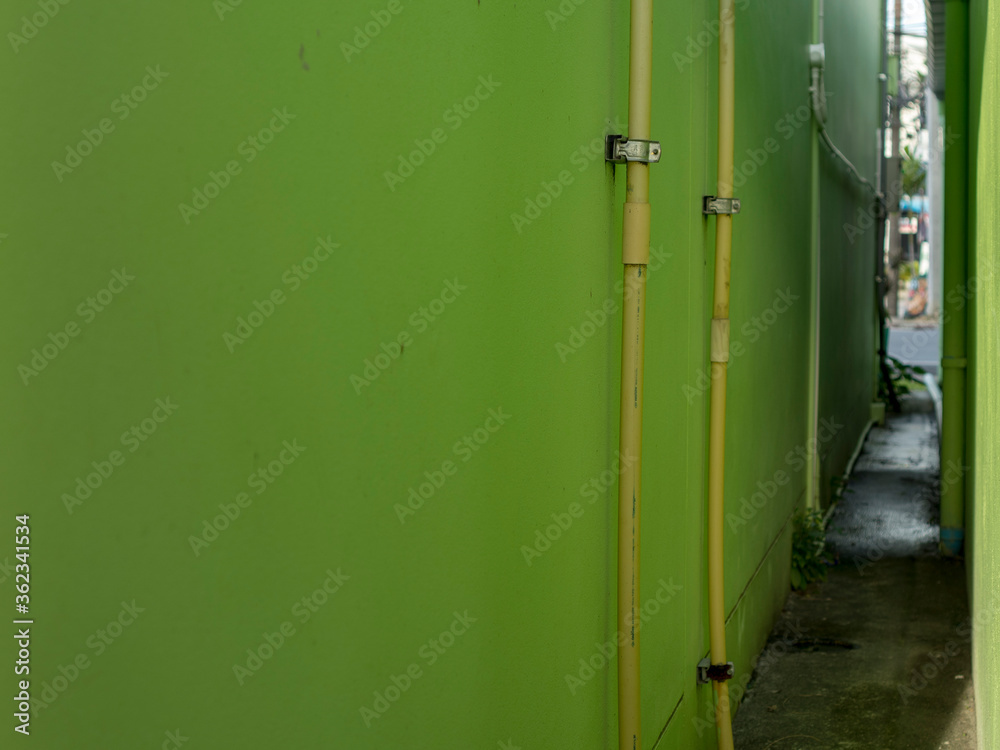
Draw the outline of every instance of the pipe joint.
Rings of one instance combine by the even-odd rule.
[[[623,230],[623,263],[627,265],[648,265],[650,254],[650,224],[651,212],[649,203],[626,203],[624,205]]]
[[[729,359],[730,337],[730,320],[727,318],[713,318],[711,322],[710,357],[710,361],[714,363],[728,363]]]

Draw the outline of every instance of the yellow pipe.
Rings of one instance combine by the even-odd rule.
[[[726,664],[724,562],[724,483],[726,387],[729,344],[729,303],[732,214],[718,214],[716,222],[716,245],[711,352],[711,384],[709,434],[708,541],[710,660],[713,665]],[[722,198],[732,198],[734,139],[735,77],[735,12],[733,0],[720,0],[718,118],[717,195]],[[733,750],[730,705],[727,682],[715,681],[718,745],[721,750]]]
[[[619,485],[618,544],[618,593],[617,624],[621,645],[618,655],[619,750],[641,750],[639,628],[640,499],[641,495],[641,438],[646,270],[649,258],[650,210],[648,201],[649,165],[630,161],[627,165],[623,231],[624,288],[620,415],[620,454],[632,460],[621,474]],[[650,140],[652,44],[652,0],[631,0],[629,83],[629,139]]]

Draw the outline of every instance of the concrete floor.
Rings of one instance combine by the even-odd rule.
[[[963,564],[937,556],[938,482],[937,429],[931,399],[925,391],[905,397],[903,415],[890,415],[886,427],[874,427],[828,528],[828,549],[838,560],[825,582],[792,594],[763,654],[734,723],[737,750],[904,750],[976,750],[968,607]]]

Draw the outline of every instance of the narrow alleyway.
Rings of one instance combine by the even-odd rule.
[[[886,426],[872,428],[842,499],[828,524],[828,550],[837,560],[826,582],[792,594],[763,654],[735,722],[736,747],[742,750],[818,750],[824,748],[878,750],[973,750],[976,746],[968,606],[964,565],[937,555],[940,477],[934,404],[928,392],[920,391],[904,397],[904,413],[889,416]]]

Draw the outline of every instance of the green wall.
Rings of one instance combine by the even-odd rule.
[[[966,488],[967,543],[972,607],[971,622],[977,707],[978,735],[988,748],[991,738],[1000,737],[1000,679],[996,677],[1000,663],[1000,624],[996,618],[1000,606],[1000,551],[995,542],[1000,524],[1000,516],[995,499],[1000,488],[1000,439],[995,427],[1000,417],[1000,323],[995,312],[1000,304],[1000,276],[997,265],[997,247],[1000,242],[1000,193],[997,185],[1000,169],[996,143],[1000,137],[1000,88],[996,79],[1000,61],[1000,21],[987,2],[976,0],[969,4],[970,140],[970,240],[969,281],[965,289],[954,290],[968,300],[970,320],[969,333],[969,418],[971,470]]]
[[[628,21],[622,5],[595,0],[530,7],[484,2],[446,10],[394,2],[353,8],[306,2],[289,11],[251,2],[149,7],[117,1],[61,4],[36,33],[21,20],[49,6],[17,0],[0,12],[10,45],[0,82],[3,179],[0,186],[0,257],[4,326],[1,448],[4,511],[32,514],[32,645],[33,741],[38,748],[158,746],[179,730],[188,747],[499,747],[610,747],[616,732],[615,672],[598,648],[613,638],[622,172],[602,162],[603,135],[625,130]],[[809,246],[808,4],[779,8],[742,2],[737,5],[737,159],[744,210],[735,223],[732,298],[733,344],[727,442],[727,600],[731,657],[745,679],[787,591],[791,515],[804,494],[805,473],[794,452],[807,441]],[[653,227],[647,320],[643,580],[644,743],[666,748],[713,747],[710,689],[695,685],[695,664],[707,652],[704,528],[707,346],[715,224],[700,215],[701,196],[715,191],[715,5],[657,5],[653,133],[664,145],[664,161],[652,169]],[[834,165],[822,173],[824,315],[823,358],[837,373],[822,383],[821,413],[848,425],[825,447],[825,476],[840,473],[867,415],[871,391],[871,311],[869,239],[847,248],[837,221],[865,202]],[[827,11],[831,132],[863,172],[872,173],[878,9],[854,0]],[[834,365],[839,331],[857,348]],[[356,26],[380,27],[370,40]]]
[[[833,480],[841,476],[870,417],[870,403],[875,400],[875,353],[878,347],[874,281],[876,263],[875,204],[871,193],[851,177],[846,167],[820,142],[821,319],[819,416],[841,425],[833,439],[821,443],[820,497],[825,505],[831,497]],[[837,146],[869,181],[875,182],[877,151],[873,146],[878,128],[878,72],[880,68],[880,16],[877,4],[859,0],[842,3],[826,3],[824,10],[824,34],[826,49],[827,130]]]

